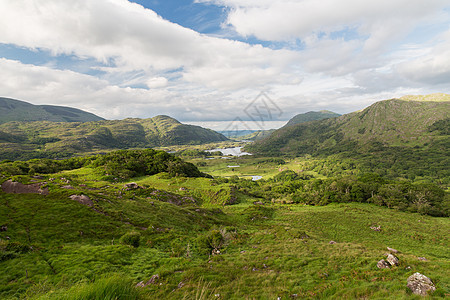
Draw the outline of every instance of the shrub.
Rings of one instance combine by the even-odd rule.
[[[197,239],[197,243],[199,250],[202,254],[208,254],[208,255],[220,249],[224,245],[225,239],[220,230],[211,230],[204,235],[200,235]]]
[[[139,247],[141,235],[139,232],[130,232],[121,236],[120,241],[121,244],[128,245],[132,246],[136,248]]]

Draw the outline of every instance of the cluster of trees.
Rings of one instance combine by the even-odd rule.
[[[139,176],[152,175],[163,172],[167,172],[171,176],[200,177],[208,176],[198,170],[196,166],[191,163],[185,162],[181,159],[163,151],[158,151],[151,149],[143,150],[120,150],[100,155],[72,158],[59,160],[45,159],[34,159],[26,161],[13,161],[5,160],[0,163],[0,173],[7,175],[22,175],[49,174],[58,172],[64,170],[71,170],[83,167],[91,167],[95,168],[108,179],[123,180]]]
[[[171,176],[198,177],[206,177],[207,175],[199,171],[196,166],[191,163],[186,162],[175,156],[164,151],[159,151],[151,149],[144,150],[121,150],[108,153],[104,155],[98,156],[92,161],[91,165],[103,171],[107,178],[112,179],[117,178],[123,180],[134,177],[158,174],[159,173],[166,172]]]
[[[262,198],[268,201],[275,201],[313,205],[325,205],[331,203],[360,202],[376,204],[405,211],[416,212],[438,216],[448,216],[450,212],[450,195],[434,183],[414,183],[403,180],[388,180],[375,173],[367,173],[359,176],[351,175],[340,176],[324,179],[313,178],[313,176],[286,170],[271,179],[256,181],[229,179],[241,192],[256,197]]]

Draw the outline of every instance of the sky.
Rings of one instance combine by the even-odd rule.
[[[71,1],[49,0],[0,0],[0,96],[23,100],[31,103],[70,106],[89,111],[107,119],[121,119],[129,117],[147,118],[162,114],[190,123],[226,127],[237,121],[252,121],[259,127],[283,123],[295,114],[326,109],[343,114],[362,109],[377,101],[411,94],[450,93],[450,2],[446,0],[238,0],[75,0]]]

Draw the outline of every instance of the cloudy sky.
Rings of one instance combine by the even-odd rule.
[[[298,113],[324,109],[345,113],[361,109],[376,101],[408,94],[425,94],[437,92],[450,93],[450,2],[446,0],[160,0],[124,0],[1,0],[0,6],[0,95],[33,103],[72,106],[92,112],[108,119],[135,117],[146,118],[161,114],[170,115],[182,121],[230,121],[238,117],[244,120],[253,119],[247,108],[268,108],[269,113],[264,115],[272,121],[285,120]]]

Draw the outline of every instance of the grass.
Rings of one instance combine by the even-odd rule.
[[[323,207],[272,204],[256,205],[252,203],[259,200],[235,191],[234,195],[239,201],[234,205],[224,205],[224,200],[232,194],[231,185],[204,178],[169,178],[163,174],[132,179],[145,189],[125,190],[124,183],[103,182],[89,167],[44,176],[51,193],[47,196],[29,194],[19,195],[0,193],[0,225],[7,225],[7,231],[0,232],[0,239],[5,245],[14,242],[30,247],[28,251],[18,251],[8,254],[0,263],[0,299],[250,299],[333,298],[410,299],[415,297],[406,289],[406,278],[417,271],[431,278],[438,288],[433,297],[444,298],[450,295],[449,269],[450,265],[448,232],[450,223],[448,218],[439,218],[397,211],[373,205],[356,203],[332,204]],[[245,173],[264,170],[273,177],[282,167],[296,170],[301,162],[290,159],[282,166],[253,157],[238,160]],[[399,266],[383,270],[376,268],[377,262],[386,256],[387,246],[399,250]],[[222,234],[223,241],[218,247],[219,255],[206,255],[203,241],[213,232]],[[84,206],[68,197],[73,194],[88,195],[94,203],[93,207]],[[167,202],[172,197],[194,197],[198,202],[178,206]],[[139,244],[128,245],[120,243],[127,234],[139,237]],[[205,168],[218,168],[229,161],[211,160]],[[155,274],[159,276],[143,288],[134,286],[141,281],[147,283]],[[381,231],[373,231],[370,226],[381,226]],[[74,189],[61,188],[69,183]],[[21,181],[31,180],[24,175]],[[417,258],[426,257],[426,262]]]

